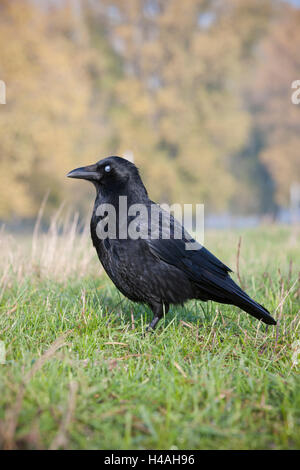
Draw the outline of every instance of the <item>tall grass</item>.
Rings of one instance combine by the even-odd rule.
[[[0,366],[0,447],[7,449],[148,449],[190,448],[195,449],[283,449],[300,447],[299,419],[300,401],[299,372],[300,347],[299,334],[300,323],[299,246],[290,227],[267,226],[245,231],[220,231],[206,233],[205,245],[232,268],[238,267],[237,279],[257,301],[265,305],[278,321],[277,327],[267,327],[234,307],[213,303],[189,302],[183,307],[172,307],[154,335],[145,335],[145,327],[151,318],[151,311],[122,297],[103,272],[91,243],[88,224],[79,223],[77,215],[70,215],[61,208],[54,216],[47,230],[41,229],[42,209],[32,236],[12,235],[2,228],[0,238],[0,339],[6,346],[6,363]]]
[[[79,213],[63,212],[62,208],[54,214],[49,225],[48,229],[41,228],[42,210],[37,219],[32,236],[20,233],[11,234],[6,231],[3,225],[0,232],[0,264],[1,274],[0,287],[2,293],[10,279],[14,279],[21,283],[27,276],[55,279],[59,281],[66,281],[73,277],[80,279],[92,273],[101,274],[100,264],[95,262],[95,253],[91,243],[89,221],[79,222]]]

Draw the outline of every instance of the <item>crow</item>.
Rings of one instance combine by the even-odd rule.
[[[162,221],[162,216],[166,214],[161,207],[149,199],[148,194],[136,166],[127,160],[117,156],[110,156],[92,165],[75,169],[69,173],[67,177],[88,180],[96,187],[96,198],[91,221],[91,237],[99,258],[107,274],[122,294],[132,301],[149,305],[153,312],[153,319],[149,327],[153,331],[162,317],[168,312],[170,304],[184,304],[188,299],[210,300],[225,304],[233,304],[264,323],[275,325],[276,322],[264,307],[249,297],[232,279],[229,274],[231,270],[203,246],[197,243],[177,220],[169,213],[169,226]],[[127,208],[139,208],[133,215]],[[193,243],[194,249],[186,249],[188,243]],[[135,230],[129,231],[130,224],[134,224]],[[143,211],[144,217],[138,217]],[[153,218],[152,213],[159,216]],[[128,236],[131,232],[135,236]]]

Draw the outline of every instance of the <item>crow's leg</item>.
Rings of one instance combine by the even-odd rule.
[[[154,315],[153,319],[149,326],[148,325],[147,331],[155,330],[156,327],[161,318],[162,318],[165,312],[165,314],[167,313],[169,309],[169,305],[168,304],[156,303],[151,305],[150,306]]]

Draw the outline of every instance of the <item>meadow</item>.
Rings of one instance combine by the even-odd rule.
[[[189,302],[183,307],[172,307],[153,335],[144,331],[152,315],[148,307],[132,303],[121,295],[103,272],[90,241],[88,228],[79,231],[77,217],[66,217],[63,224],[57,215],[47,232],[40,231],[38,223],[32,236],[8,233],[3,227],[0,236],[0,339],[6,350],[6,360],[0,367],[0,447],[4,449],[300,449],[299,419],[300,403],[299,371],[300,349],[299,227],[266,225],[256,229],[205,232],[205,245],[235,271],[234,278],[259,302],[265,305],[278,321],[277,327],[268,327],[236,308],[214,303]]]

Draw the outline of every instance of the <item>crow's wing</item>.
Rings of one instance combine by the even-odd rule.
[[[165,218],[160,220],[159,224],[156,228],[156,238],[154,235],[154,231],[149,229],[149,236],[146,241],[152,254],[169,264],[173,265],[187,273],[189,278],[196,282],[204,281],[208,273],[218,276],[222,278],[226,277],[231,270],[203,246],[195,240],[173,216],[160,208],[160,211]],[[180,234],[181,238],[174,238]],[[194,249],[187,249],[192,245]]]
[[[163,224],[159,224],[159,234],[162,236],[156,239],[151,236],[146,240],[149,249],[153,255],[167,263],[175,266],[185,272],[189,279],[195,283],[199,289],[200,298],[204,300],[213,300],[224,303],[229,303],[238,306],[256,318],[263,321],[268,324],[276,324],[276,322],[265,308],[252,299],[233,281],[229,275],[230,269],[204,247],[195,241],[175,219],[171,217],[171,229],[177,232],[182,229],[182,239],[176,239],[173,237],[166,239],[168,228]],[[186,250],[186,244],[193,242],[196,250]]]

